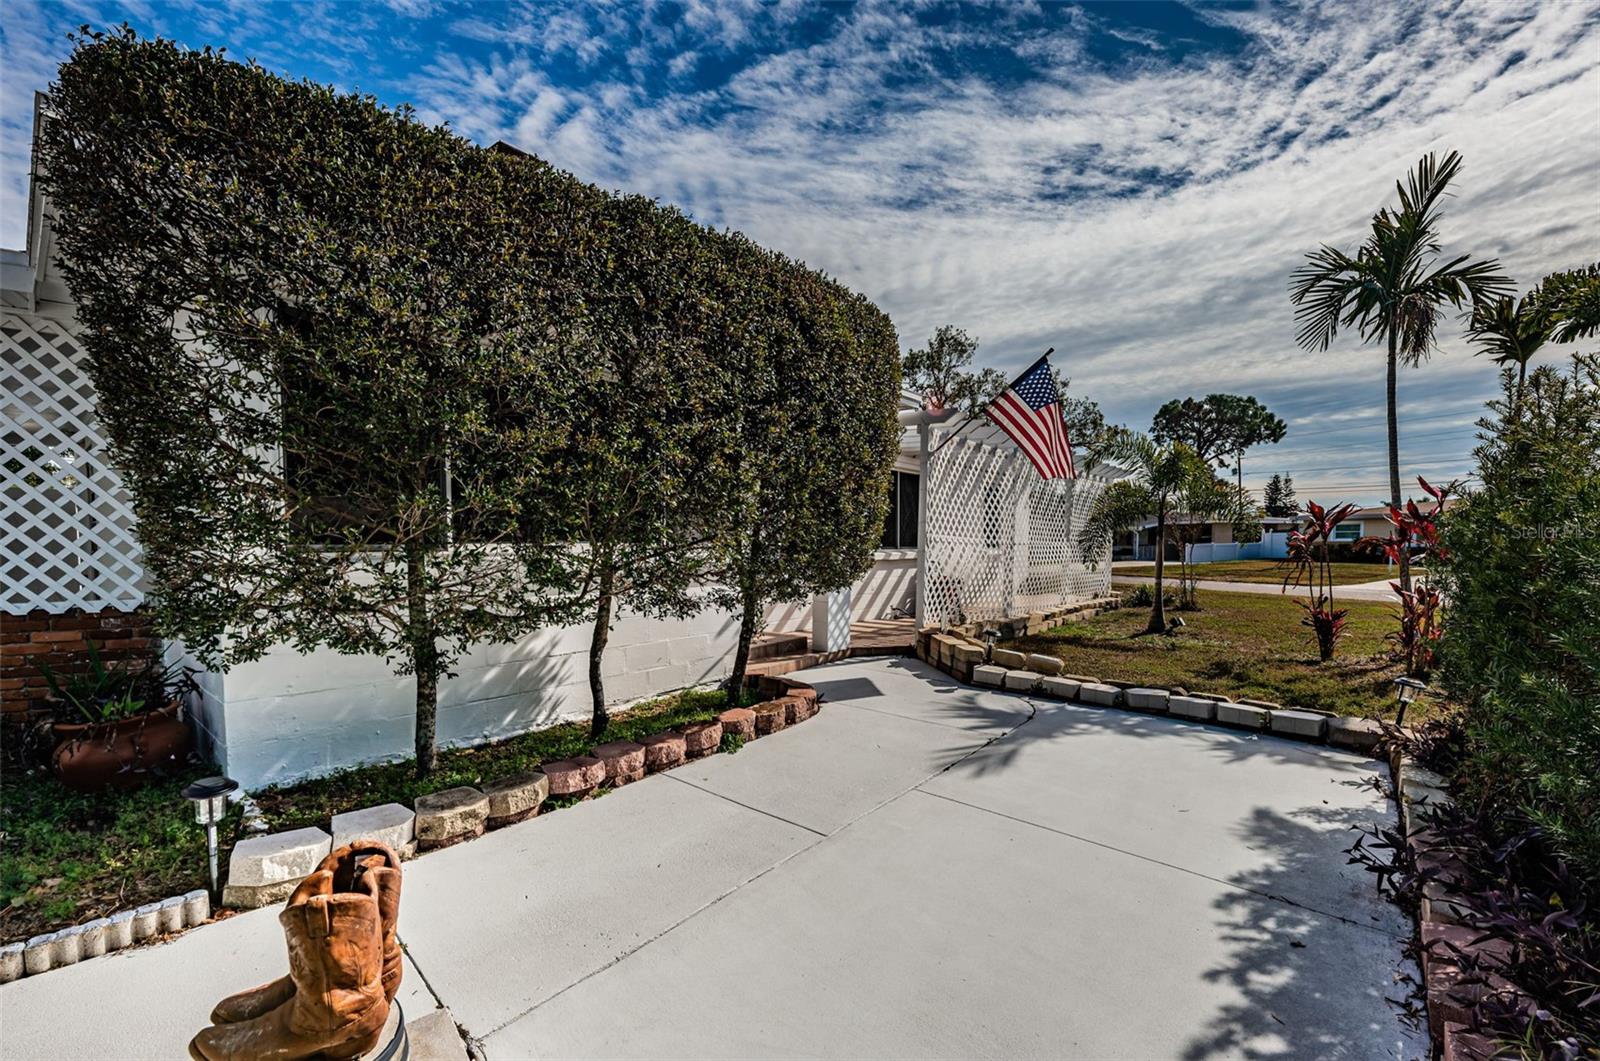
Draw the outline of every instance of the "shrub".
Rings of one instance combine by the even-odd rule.
[[[1470,755],[1459,780],[1476,799],[1536,822],[1592,882],[1600,879],[1600,621],[1600,357],[1576,356],[1566,374],[1546,365],[1530,375],[1519,403],[1514,403],[1515,377],[1504,374],[1505,397],[1491,404],[1482,442],[1476,452],[1482,486],[1445,514],[1441,540],[1449,558],[1438,561],[1436,576],[1448,605],[1439,653],[1445,687],[1464,705]]]

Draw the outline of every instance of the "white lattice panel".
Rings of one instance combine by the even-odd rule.
[[[41,608],[54,613],[71,609],[132,608],[143,600],[135,520],[119,475],[107,462],[95,410],[94,388],[84,368],[85,355],[68,327],[52,319],[8,310],[0,316],[0,463],[4,470],[0,522],[0,608],[14,615]]]
[[[982,441],[935,432],[924,487],[928,491],[925,535],[922,546],[926,556],[925,622],[951,624],[1002,619],[1105,595],[1110,587],[1110,550],[1086,563],[1079,539],[1092,505],[1106,484],[1097,478],[1043,481],[1029,462],[1008,440],[990,431]]]

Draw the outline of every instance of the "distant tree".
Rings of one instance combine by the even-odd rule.
[[[1267,516],[1284,518],[1296,516],[1299,510],[1293,485],[1292,477],[1274,473],[1265,487],[1263,498],[1263,507]]]
[[[1237,507],[1243,508],[1242,455],[1253,446],[1280,442],[1284,436],[1287,425],[1253,397],[1224,394],[1211,394],[1200,400],[1189,398],[1167,401],[1153,417],[1151,435],[1159,442],[1184,441],[1203,461],[1216,462],[1225,468],[1230,460],[1236,471]]]
[[[976,419],[985,407],[1004,392],[1012,380],[994,368],[970,369],[979,342],[959,327],[948,325],[938,328],[926,347],[907,353],[902,364],[904,386],[922,395],[932,408],[958,409]],[[1063,422],[1080,474],[1105,458],[1108,447],[1127,434],[1127,428],[1108,424],[1097,402],[1070,393],[1070,379],[1052,364],[1052,373],[1060,400]]]
[[[1214,523],[1241,521],[1237,496],[1229,485],[1215,476],[1209,465],[1195,457],[1181,475],[1175,492],[1175,506],[1178,517],[1169,528],[1170,539],[1178,545],[1179,577],[1178,607],[1184,610],[1199,610],[1197,583],[1199,578],[1197,566],[1192,560],[1191,546],[1198,544],[1205,531]]]
[[[1165,552],[1173,516],[1177,513],[1181,497],[1198,481],[1215,479],[1208,465],[1182,442],[1160,445],[1148,436],[1131,433],[1117,440],[1108,451],[1108,458],[1129,470],[1129,475],[1110,484],[1096,499],[1079,542],[1086,560],[1102,553],[1116,534],[1137,525],[1153,514],[1156,518],[1155,599],[1146,633],[1160,633],[1167,628],[1164,596]]]
[[[980,343],[958,326],[945,325],[938,328],[925,347],[913,350],[905,355],[902,370],[904,385],[922,395],[931,408],[959,409],[970,414],[976,414],[1004,391],[1009,381],[999,370],[988,368],[975,371],[970,367]]]
[[[1203,461],[1216,462],[1240,454],[1252,446],[1280,442],[1285,432],[1285,423],[1253,397],[1224,394],[1211,394],[1202,399],[1188,398],[1168,401],[1158,411],[1152,420],[1151,436],[1160,443],[1185,442]]]
[[[1439,205],[1463,162],[1454,150],[1439,161],[1432,152],[1421,159],[1404,184],[1397,184],[1399,209],[1381,208],[1372,218],[1370,232],[1353,256],[1329,245],[1309,254],[1306,262],[1292,274],[1291,295],[1300,327],[1297,340],[1307,350],[1326,351],[1341,328],[1356,327],[1363,341],[1387,343],[1387,420],[1391,505],[1402,505],[1398,451],[1397,366],[1421,364],[1434,348],[1438,320],[1444,307],[1486,303],[1510,294],[1511,284],[1495,259],[1472,261],[1465,254],[1440,263]],[[1409,562],[1403,555],[1399,571],[1403,590],[1410,591]]]

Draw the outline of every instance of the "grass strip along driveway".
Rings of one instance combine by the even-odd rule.
[[[1346,628],[1333,661],[1319,662],[1309,628],[1300,624],[1303,612],[1292,596],[1199,591],[1199,611],[1168,610],[1169,617],[1181,617],[1186,625],[1170,635],[1144,635],[1149,608],[1128,607],[1007,643],[1003,647],[1061,657],[1070,673],[1269,701],[1362,717],[1392,717],[1395,707],[1392,682],[1402,671],[1399,662],[1391,658],[1384,636],[1397,627],[1394,605],[1367,601],[1339,602],[1338,607],[1349,609]]]
[[[1192,568],[1200,580],[1281,584],[1293,571],[1281,560],[1239,560],[1197,564]],[[1332,564],[1333,577],[1336,585],[1351,585],[1398,578],[1397,569],[1380,563],[1351,563]],[[1116,577],[1154,577],[1155,569],[1153,564],[1137,566],[1120,567],[1113,570]],[[1165,567],[1165,576],[1175,583],[1178,575],[1178,563],[1172,560]]]
[[[180,776],[127,793],[79,794],[64,789],[48,771],[7,766],[0,774],[0,942],[16,941],[207,885],[205,831],[194,823],[192,805],[178,795],[186,782],[217,772],[215,767],[197,766]],[[254,795],[274,831],[311,826],[327,829],[332,815],[388,802],[412,803],[417,796],[461,785],[477,786],[532,769],[542,762],[584,754],[594,746],[587,721],[559,725],[480,747],[440,750],[436,772],[425,780],[417,780],[411,760],[356,768]],[[643,703],[615,715],[602,741],[632,739],[683,724],[711,718],[727,704],[722,690],[692,690]],[[221,861],[225,867],[242,817],[236,806],[220,831]]]

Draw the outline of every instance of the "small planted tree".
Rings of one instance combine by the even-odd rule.
[[[382,655],[415,680],[417,772],[433,769],[438,684],[464,646],[483,637],[513,637],[563,614],[528,587],[556,574],[541,555],[516,544],[527,475],[556,440],[526,426],[530,407],[562,404],[568,370],[547,336],[551,320],[582,308],[564,279],[567,250],[581,239],[564,204],[576,183],[554,172],[511,174],[491,155],[362,97],[280,80],[259,69],[124,33],[83,38],[48,95],[39,143],[63,272],[77,302],[100,411],[137,512],[155,624],[213,667],[257,659],[276,644]],[[535,250],[509,237],[499,207],[511,193],[550,219]]]
[[[1164,595],[1165,553],[1179,499],[1200,477],[1215,482],[1208,466],[1183,443],[1160,445],[1147,436],[1130,434],[1117,440],[1107,457],[1130,471],[1128,476],[1112,483],[1096,499],[1080,539],[1086,562],[1103,552],[1116,534],[1153,515],[1156,519],[1155,598],[1146,633],[1161,633],[1167,629]]]

